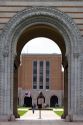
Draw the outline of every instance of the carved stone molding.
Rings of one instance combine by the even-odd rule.
[[[4,48],[3,52],[3,56],[6,57],[8,57],[9,53],[9,48],[7,44]]]
[[[49,18],[51,18],[54,22],[50,22],[53,24],[57,20],[57,24],[59,24],[59,23],[63,25],[64,25],[65,28],[68,28],[69,32],[71,31],[71,33],[70,33],[72,38],[74,39],[73,42],[73,43],[71,43],[73,47],[73,44],[75,45],[78,50],[80,48],[76,46],[78,46],[77,43],[78,45],[77,41],[79,41],[79,44],[82,40],[79,30],[76,25],[70,17],[62,12],[56,9],[44,7],[32,7],[34,8],[27,9],[27,8],[24,10],[19,12],[12,18],[11,19],[6,26],[3,31],[1,35],[1,40],[4,39],[4,35],[6,40],[4,40],[4,42],[8,42],[11,41],[7,39],[10,38],[11,38],[12,33],[13,33],[15,28],[20,24],[24,22],[26,20],[31,23],[31,19],[32,17],[32,22],[37,22],[39,18],[40,20],[40,22],[44,22],[44,19],[43,21],[41,16],[45,17],[46,19],[47,17],[47,23],[49,22]]]

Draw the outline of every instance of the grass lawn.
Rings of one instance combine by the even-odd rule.
[[[22,110],[18,110],[18,114],[21,116],[22,116],[28,111]]]
[[[54,111],[57,115],[62,116],[63,112],[64,111]]]
[[[60,107],[55,107],[57,108],[53,108],[53,110],[57,115],[62,116],[62,115],[64,111],[64,109]]]
[[[28,112],[29,108],[27,107],[18,107],[18,113],[21,117],[22,116],[27,112]]]

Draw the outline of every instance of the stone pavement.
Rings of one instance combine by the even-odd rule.
[[[62,120],[15,120],[17,121],[7,122],[0,122],[0,125],[83,125],[83,122],[66,122]]]
[[[60,120],[61,118],[51,110],[46,111],[48,110],[42,110],[41,113],[41,120]],[[34,115],[32,111],[33,110],[29,110],[26,114],[25,112],[25,115],[21,116],[20,119],[21,120],[39,120],[39,116],[40,112],[39,110],[35,110]],[[19,119],[18,118],[18,120],[19,120]]]
[[[0,122],[0,125],[83,125],[83,122],[64,122],[66,121],[59,119],[61,118],[56,115],[51,111],[42,111],[42,119],[39,119],[39,112],[37,111],[35,111],[34,115],[31,110],[30,112],[29,110],[29,112],[25,114],[25,118],[23,117],[21,117],[21,118],[14,121],[5,122],[7,121],[3,122]]]

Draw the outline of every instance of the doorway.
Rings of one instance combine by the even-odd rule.
[[[54,96],[51,96],[50,101],[50,107],[54,107],[58,106],[58,97],[56,95],[52,95]]]
[[[25,95],[24,100],[24,106],[27,107],[32,107],[32,97],[30,96],[31,97],[26,97]]]

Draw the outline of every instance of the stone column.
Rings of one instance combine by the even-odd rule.
[[[13,111],[11,105],[11,84],[10,80],[11,78],[10,73],[11,75],[11,68],[13,68],[9,66],[11,66],[10,61],[10,54],[8,50],[10,50],[8,48],[10,47],[6,46],[5,47],[4,51],[1,57],[2,59],[0,61],[1,66],[0,70],[0,74],[1,78],[0,77],[1,80],[0,85],[1,89],[0,94],[0,120],[14,120],[15,118],[13,114]]]
[[[17,109],[18,103],[18,67],[20,63],[19,58],[17,56],[14,63],[14,80],[13,84],[14,82],[13,87],[13,113],[16,118],[18,118],[19,117]]]
[[[18,106],[18,68],[16,67],[14,67],[14,79],[13,92],[13,112],[16,118],[18,117],[17,104]]]
[[[77,109],[79,109],[79,105],[78,100],[79,100],[80,88],[79,90],[80,86],[80,78],[79,80],[80,76],[80,67],[79,69],[80,64],[79,57],[79,52],[78,54],[76,49],[76,52],[75,52],[70,55],[70,59],[68,61],[68,114],[66,118],[67,121],[70,121],[83,120],[83,115],[82,118],[79,117],[81,115],[77,115],[79,114],[79,110]]]
[[[63,118],[65,118],[68,114],[68,65],[64,67],[64,113]]]

